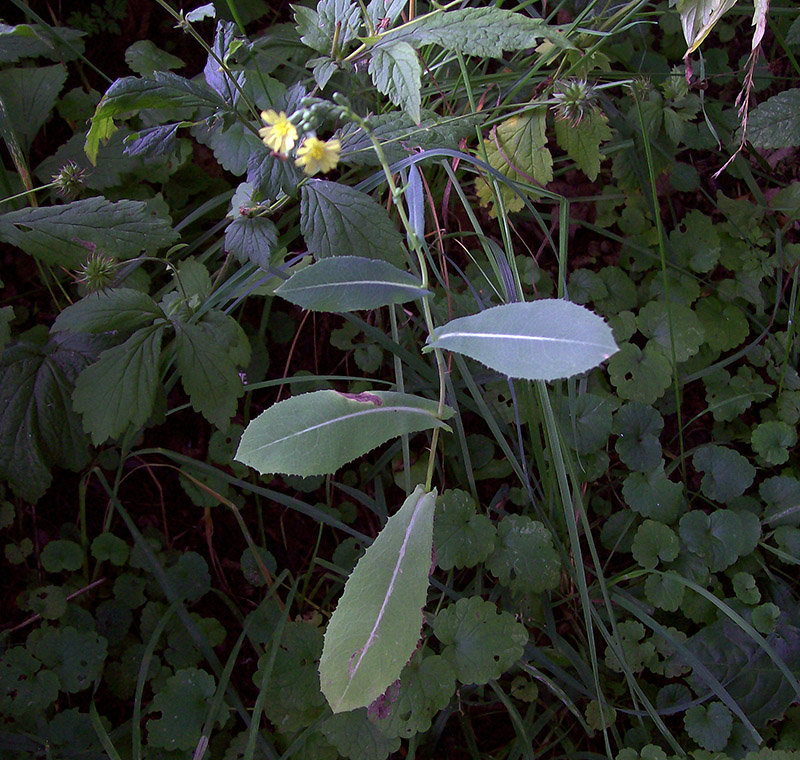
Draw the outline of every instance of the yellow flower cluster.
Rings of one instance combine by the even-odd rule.
[[[315,137],[306,137],[298,148],[295,164],[303,169],[304,173],[309,176],[313,176],[318,173],[326,173],[335,168],[338,163],[341,147],[340,141],[336,139],[323,141]],[[261,113],[261,118],[267,126],[259,129],[259,135],[266,146],[276,153],[286,155],[293,149],[298,139],[298,132],[294,125],[283,111],[266,110]]]

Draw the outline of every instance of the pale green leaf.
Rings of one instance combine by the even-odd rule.
[[[235,459],[254,468],[263,474],[278,472],[303,476],[329,473],[394,437],[437,427],[450,430],[437,416],[438,403],[407,394],[384,391],[371,391],[355,395],[329,390],[322,390],[293,397],[272,406],[249,424],[242,437]],[[446,409],[445,418],[452,416],[452,410]]]
[[[421,103],[420,91],[421,69],[417,52],[407,42],[396,41],[381,44],[373,48],[368,70],[373,82],[379,91],[388,96],[394,104],[402,107],[415,123],[419,123],[421,119],[420,107]]]
[[[750,112],[748,119],[746,137],[753,146],[760,149],[773,149],[788,148],[800,145],[800,87],[780,92],[759,105]]]
[[[323,180],[311,180],[303,184],[301,191],[300,227],[309,251],[317,258],[337,256],[360,256],[388,261],[395,264],[402,263],[405,259],[402,239],[385,209],[369,196],[344,184]]]
[[[343,312],[374,309],[384,306],[421,298],[429,292],[420,287],[418,278],[383,261],[366,259],[353,256],[343,256],[321,260],[306,269],[301,269],[274,292],[289,301],[311,311]]]
[[[76,270],[89,256],[94,247],[121,260],[151,253],[174,242],[178,237],[166,221],[154,215],[144,202],[128,200],[112,202],[100,197],[93,197],[56,206],[28,208],[0,215],[0,239],[18,247],[46,263]]]
[[[445,608],[435,616],[433,626],[436,637],[444,646],[442,656],[454,666],[459,681],[465,684],[484,684],[505,672],[521,656],[528,639],[528,632],[509,612],[498,611],[496,605],[475,596],[462,598]]]
[[[600,145],[610,139],[612,135],[605,116],[598,108],[591,108],[576,126],[567,119],[555,119],[555,132],[559,144],[592,182],[597,178],[603,156],[600,151]]]
[[[583,307],[561,299],[543,299],[538,301],[507,304],[488,309],[475,315],[456,319],[436,329],[428,341],[428,350],[433,346],[463,354],[479,361],[492,369],[515,378],[546,380],[569,377],[595,367],[618,350],[610,328],[602,319]]]
[[[321,688],[334,713],[368,706],[396,680],[416,647],[423,620],[422,611],[426,601],[431,558],[435,492],[427,492],[419,485],[384,528],[357,564],[346,584],[344,593],[327,627],[320,665]]]
[[[82,372],[78,378],[72,398],[75,411],[83,415],[83,427],[91,436],[94,443],[98,445],[125,432],[129,426],[139,427],[146,422],[152,411],[158,387],[161,343],[165,328],[162,324],[138,330],[123,343],[103,352],[97,361]]]
[[[698,48],[722,16],[736,4],[737,0],[678,0],[677,6],[685,38],[688,48],[686,52],[687,56]]]
[[[152,78],[157,71],[163,71],[184,67],[184,63],[181,59],[157,47],[152,41],[146,39],[134,42],[126,50],[124,55],[125,61],[133,72],[144,77]]]

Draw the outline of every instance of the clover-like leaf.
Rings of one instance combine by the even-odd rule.
[[[745,457],[732,449],[714,444],[710,444],[701,447],[695,451],[692,462],[696,470],[704,473],[701,483],[701,489],[704,495],[713,500],[726,503],[743,494],[748,487],[752,484],[755,477],[755,469]]]
[[[723,570],[730,566],[741,556],[745,556],[754,550],[761,535],[760,523],[756,515],[748,512],[736,512],[732,510],[716,510],[710,515],[696,509],[682,516],[679,525],[680,536],[691,552],[703,558],[712,572]]]
[[[434,526],[434,546],[437,565],[444,570],[456,568],[472,567],[486,560],[495,547],[495,529],[488,517],[476,513],[476,505],[468,492],[457,489],[448,489],[438,497]]]
[[[714,752],[719,752],[725,748],[733,726],[733,715],[727,707],[720,702],[712,702],[707,707],[701,704],[694,705],[688,709],[684,715],[684,724],[687,732],[703,749]]]
[[[560,581],[560,558],[553,545],[551,533],[542,523],[521,515],[507,515],[499,523],[494,551],[486,561],[486,567],[503,583],[509,586],[514,592],[522,594],[539,593],[556,588]]]
[[[673,530],[663,523],[648,519],[643,522],[637,530],[632,547],[633,556],[640,565],[648,569],[654,569],[659,561],[670,562],[676,558],[680,550],[680,543]]]
[[[608,368],[611,381],[621,398],[651,404],[661,397],[672,382],[672,372],[671,363],[660,348],[649,341],[644,350],[630,343],[622,345],[618,353],[609,359]]]
[[[760,423],[751,433],[751,444],[755,452],[769,464],[774,465],[784,464],[789,458],[789,449],[797,443],[797,435],[796,428],[781,421],[772,420]]]
[[[643,516],[654,519],[666,524],[673,523],[686,508],[686,504],[683,495],[683,483],[674,483],[667,478],[662,464],[646,473],[634,472],[627,476],[623,484],[622,491],[626,503],[636,512]]]
[[[458,680],[466,684],[484,684],[493,678],[497,678],[521,656],[528,637],[527,630],[508,613],[498,611],[494,604],[475,596],[463,598],[439,612],[434,620],[433,626],[436,637],[444,646],[442,656],[452,664],[455,669]]]
[[[195,748],[200,737],[208,708],[208,702],[215,691],[215,678],[204,670],[193,668],[179,670],[165,681],[154,697],[151,704],[150,712],[161,712],[161,718],[150,719],[147,724],[148,745],[154,748],[168,750],[187,750]]]
[[[618,435],[615,448],[621,459],[630,469],[645,472],[652,471],[661,461],[661,447],[659,436],[665,424],[660,413],[651,406],[634,401],[623,406],[615,413],[612,431]]]

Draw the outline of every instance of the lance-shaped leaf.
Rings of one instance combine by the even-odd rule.
[[[394,437],[436,427],[450,429],[437,416],[437,402],[404,393],[381,391],[347,394],[331,390],[323,390],[293,397],[272,406],[249,424],[241,439],[235,459],[256,469],[261,473],[280,473],[304,476],[333,473],[340,467]],[[446,409],[445,418],[452,416],[452,410]]]
[[[618,350],[610,328],[599,316],[576,304],[558,299],[543,299],[538,301],[507,304],[488,309],[475,315],[456,319],[435,330],[425,351],[437,347],[463,354],[479,361],[492,369],[512,377],[533,380],[551,380],[568,377],[588,370],[598,365]]]
[[[416,277],[393,266],[386,262],[351,256],[344,256],[322,260],[310,267],[297,272],[276,290],[276,294],[306,309],[315,311],[338,312],[372,309],[420,298],[429,292],[421,287]]]
[[[435,506],[435,491],[427,493],[418,485],[359,561],[346,584],[344,593],[327,627],[320,665],[321,688],[335,714],[369,705],[400,677],[401,671],[413,653],[420,635],[431,564],[433,518]]]

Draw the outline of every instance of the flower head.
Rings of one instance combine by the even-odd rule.
[[[261,118],[268,126],[259,129],[259,135],[264,143],[273,151],[280,154],[285,154],[292,150],[298,138],[298,133],[296,127],[289,119],[284,111],[277,113],[272,109],[261,112]]]
[[[118,266],[118,262],[113,258],[93,249],[89,256],[79,268],[74,279],[91,293],[103,290],[112,285],[116,277]]]
[[[341,144],[338,139],[323,141],[315,137],[307,137],[297,150],[296,165],[302,167],[305,175],[312,176],[320,172],[325,173],[335,168],[339,160]]]
[[[553,93],[553,97],[556,102],[555,111],[558,118],[569,122],[570,126],[577,127],[587,112],[594,109],[595,88],[584,80],[573,79],[566,81],[560,82],[557,90]]]
[[[80,193],[85,181],[85,171],[73,161],[68,161],[52,178],[55,185],[62,196],[69,199],[77,197]]]

